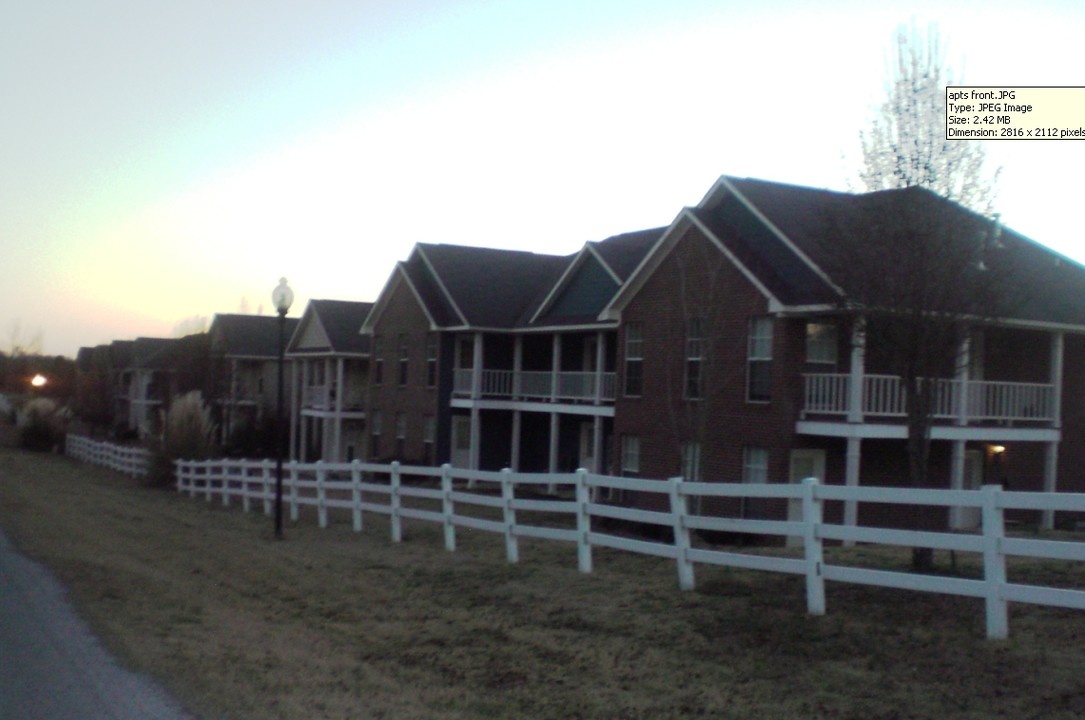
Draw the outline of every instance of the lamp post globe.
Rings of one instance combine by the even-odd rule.
[[[274,531],[276,539],[283,539],[283,514],[282,510],[283,478],[282,468],[283,460],[283,442],[282,423],[284,400],[284,339],[285,317],[295,297],[284,276],[272,292],[272,301],[279,316],[278,343],[278,380],[277,409],[275,427],[276,470],[275,521]]]

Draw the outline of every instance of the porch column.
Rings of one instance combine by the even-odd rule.
[[[847,438],[845,484],[849,487],[858,487],[860,476],[861,450],[861,438],[853,436]],[[857,525],[857,501],[849,500],[844,503],[844,526],[853,527]],[[855,544],[851,541],[844,541],[847,547]]]
[[[552,356],[551,400],[551,401],[556,402],[558,398],[559,380],[559,376],[561,365],[561,335],[556,333],[553,335]]]
[[[969,386],[970,375],[969,370],[971,363],[971,340],[967,336],[961,341],[958,351],[956,374],[957,388],[955,420],[957,426],[967,426],[969,419],[969,401],[970,397]],[[963,454],[962,456],[962,479],[963,477]]]
[[[594,405],[601,405],[603,394],[603,381],[605,365],[605,349],[606,337],[603,331],[597,332],[594,384],[595,382]]]
[[[865,371],[865,318],[859,317],[854,320],[852,329],[848,395],[848,423],[863,423],[863,379]]]
[[[596,474],[602,474],[603,432],[603,417],[598,415],[594,417],[593,436],[593,466],[589,469]]]
[[[962,490],[964,486],[964,477],[966,452],[966,441],[953,441],[952,446],[950,488],[954,490]],[[963,523],[962,506],[951,506],[949,512],[949,529],[957,530],[961,529]]]
[[[513,379],[512,386],[512,400],[520,400],[521,389],[523,356],[523,335],[516,335],[514,338]]]
[[[334,429],[334,448],[331,459],[335,462],[340,462],[344,459],[341,456],[342,413],[344,390],[344,359],[341,357],[336,359],[336,391],[335,406]]]
[[[290,376],[291,378],[289,389],[290,393],[290,451],[288,454],[290,460],[297,459],[299,455],[297,442],[298,438],[299,401],[298,396],[300,391],[298,379],[299,369],[297,362],[291,362]]]
[[[517,473],[520,469],[520,449],[522,429],[522,419],[520,410],[513,410],[511,448],[510,469]]]
[[[550,419],[549,457],[548,462],[548,472],[553,473],[557,473],[558,459],[558,447],[559,417],[556,412],[550,412]]]
[[[1045,451],[1044,478],[1044,492],[1054,493],[1057,489],[1057,476],[1058,456],[1059,442],[1046,443]],[[1054,530],[1054,510],[1044,510],[1042,516],[1042,528],[1046,530]]]
[[[482,385],[483,341],[483,337],[482,333],[475,333],[474,337],[473,352],[473,364],[471,397],[476,400],[481,397]]]
[[[473,470],[479,469],[481,428],[480,425],[480,412],[479,407],[475,406],[471,408],[470,423],[470,447],[469,468]]]
[[[1052,334],[1051,343],[1051,376],[1050,381],[1053,386],[1051,411],[1053,419],[1052,426],[1057,429],[1061,427],[1061,400],[1063,380],[1064,348],[1064,334],[1060,332]],[[1044,491],[1052,493],[1057,492],[1057,478],[1059,441],[1047,443],[1045,450],[1044,479]],[[1054,510],[1044,510],[1042,516],[1042,527],[1047,530],[1054,530]]]
[[[331,393],[333,386],[332,360],[328,357],[324,362],[324,398],[323,407],[324,411],[321,423],[322,427],[321,438],[321,453],[320,460],[334,461],[334,450],[329,451],[329,446],[333,434],[330,427],[334,414],[329,412],[332,408]]]

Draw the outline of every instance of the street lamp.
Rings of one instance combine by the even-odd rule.
[[[284,340],[286,315],[293,301],[293,294],[285,277],[280,279],[278,286],[272,291],[272,301],[279,315],[278,364],[278,383],[277,410],[275,426],[276,468],[275,529],[275,539],[283,539],[282,496],[283,483],[282,478],[283,450],[282,445],[282,421],[284,401]]]

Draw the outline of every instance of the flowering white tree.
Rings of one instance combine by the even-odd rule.
[[[937,27],[931,24],[925,36],[914,25],[898,27],[895,36],[895,52],[887,84],[887,96],[869,130],[860,133],[863,160],[858,177],[867,191],[921,186],[986,216],[992,213],[999,168],[989,176],[985,172],[986,151],[981,140],[946,140],[946,86],[955,82],[952,72],[945,64],[945,53]]]

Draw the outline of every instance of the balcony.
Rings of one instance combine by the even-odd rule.
[[[488,398],[535,401],[572,402],[614,402],[616,395],[616,373],[599,373],[591,371],[554,373],[543,371],[481,370],[480,397]],[[470,369],[456,369],[454,375],[453,394],[458,397],[472,397],[474,371]]]
[[[932,415],[935,421],[950,421],[961,424],[980,423],[1008,424],[1021,423],[1051,423],[1055,421],[1055,388],[1050,384],[952,380],[939,378],[935,383]],[[803,416],[807,418],[813,415],[848,416],[850,407],[849,374],[805,374]],[[904,418],[906,414],[905,394],[901,377],[886,375],[864,375],[862,379],[862,401],[860,412],[864,419],[878,418],[885,419]]]
[[[315,410],[325,412],[335,412],[337,388],[334,384],[330,386],[322,385],[313,385],[304,387],[302,395],[302,408],[308,410]],[[354,390],[349,387],[343,399],[342,410],[346,412],[359,412],[365,407],[365,390]]]

